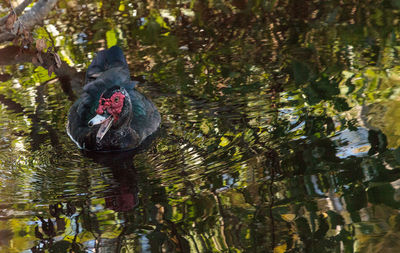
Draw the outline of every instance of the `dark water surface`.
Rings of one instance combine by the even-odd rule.
[[[84,72],[97,51],[118,44],[123,48],[135,79],[142,82],[137,88],[153,100],[162,114],[162,126],[153,140],[136,152],[94,154],[81,152],[68,137],[65,130],[67,114],[73,102],[63,91],[55,74],[49,77],[47,71],[28,62],[1,66],[0,103],[0,252],[327,252],[400,252],[400,122],[400,74],[399,61],[400,39],[400,0],[338,1],[239,0],[227,1],[85,1],[61,1],[43,25],[34,32],[35,39],[45,38],[51,46],[50,33],[62,59],[78,70]],[[0,11],[5,16],[8,7],[3,0]]]

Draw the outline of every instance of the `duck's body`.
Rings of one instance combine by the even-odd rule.
[[[128,66],[122,51],[119,47],[114,46],[107,50],[100,51],[89,67],[86,74],[86,84],[83,89],[83,93],[70,109],[68,117],[67,130],[68,134],[75,143],[81,148],[89,150],[107,151],[118,150],[126,150],[138,147],[144,139],[156,131],[161,121],[159,112],[151,101],[135,89],[135,82],[131,82]]]

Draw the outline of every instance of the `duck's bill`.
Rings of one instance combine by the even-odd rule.
[[[97,131],[96,138],[96,142],[99,143],[103,138],[108,131],[112,125],[113,121],[113,117],[111,115],[107,117],[106,117],[102,115],[97,115],[89,121],[92,126],[100,124],[99,130]]]

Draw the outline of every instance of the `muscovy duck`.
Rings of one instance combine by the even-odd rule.
[[[100,151],[128,150],[138,147],[146,138],[157,130],[161,121],[160,115],[157,109],[153,103],[135,89],[136,82],[131,81],[128,66],[122,51],[119,47],[115,46],[108,49],[100,51],[94,59],[86,72],[86,79],[82,94],[70,109],[68,117],[67,132],[71,139],[82,149]]]

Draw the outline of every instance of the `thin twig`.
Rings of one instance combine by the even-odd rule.
[[[54,40],[50,32],[45,28],[44,30],[45,30],[49,37],[52,44],[53,51],[56,52],[57,52],[57,49],[56,49]]]
[[[15,13],[14,9],[12,5],[11,0],[9,0],[9,4],[11,9],[13,10],[11,11]]]

